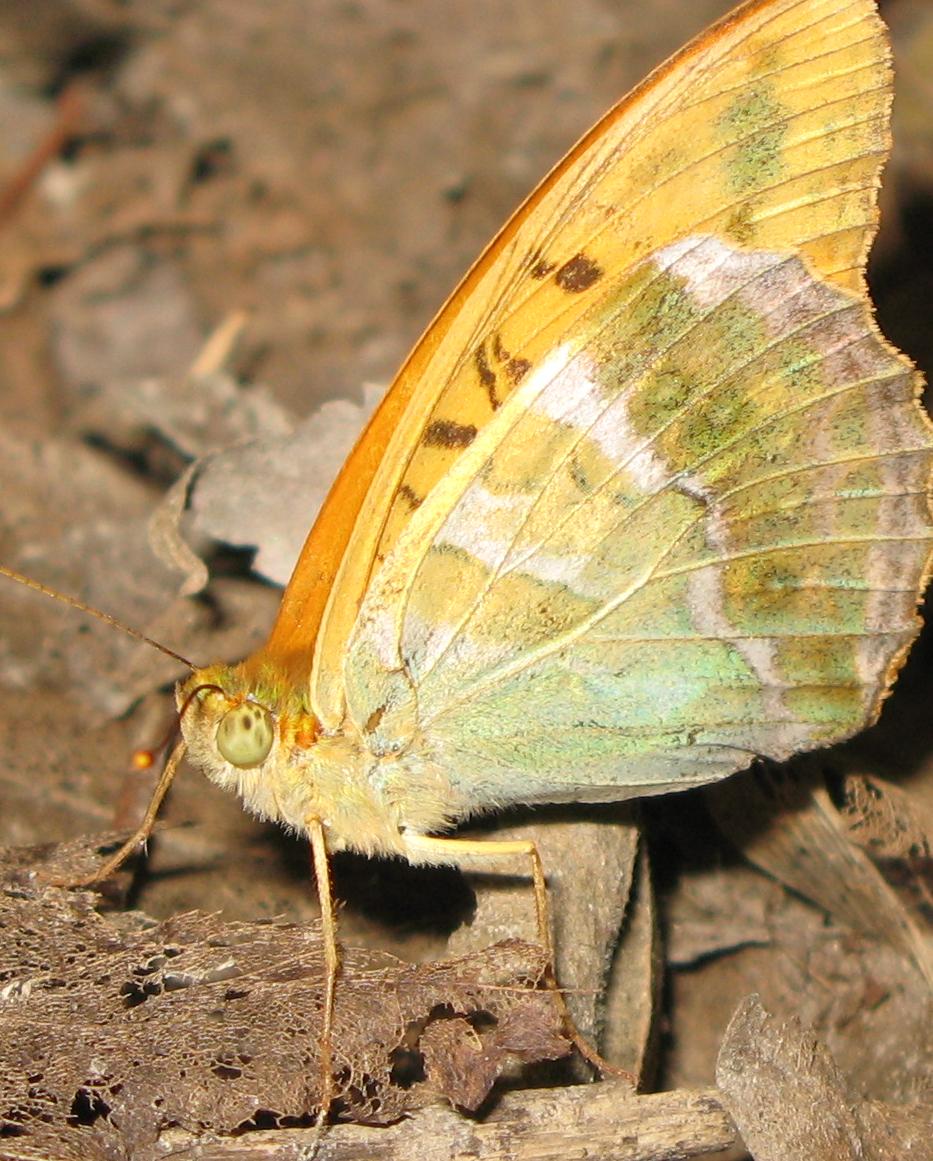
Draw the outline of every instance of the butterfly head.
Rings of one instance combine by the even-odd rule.
[[[305,750],[317,740],[317,723],[292,690],[269,674],[257,676],[244,666],[215,665],[196,670],[177,687],[176,696],[182,730],[191,759],[212,781],[239,794],[249,808],[264,816],[292,822],[283,801],[282,771],[288,767],[288,755],[297,747]]]

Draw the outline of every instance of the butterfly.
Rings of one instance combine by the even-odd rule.
[[[929,496],[933,443],[916,370],[878,332],[864,283],[865,258],[876,227],[879,174],[888,153],[891,75],[887,37],[873,0],[749,0],[656,70],[584,137],[506,224],[443,307],[400,371],[340,473],[307,539],[266,644],[241,664],[198,667],[176,690],[183,741],[169,763],[143,825],[108,865],[109,869],[147,834],[182,753],[253,812],[309,836],[321,898],[328,969],[324,1022],[327,1053],[339,964],[328,855],[343,849],[423,863],[461,863],[479,855],[531,858],[540,928],[547,935],[546,873],[531,842],[478,842],[449,835],[460,821],[514,804],[615,801],[710,784],[764,757],[775,759],[845,739],[874,720],[920,624],[916,608],[930,570],[933,535]]]

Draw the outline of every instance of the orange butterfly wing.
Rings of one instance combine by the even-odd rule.
[[[603,295],[609,277],[673,241],[702,231],[750,248],[797,252],[825,281],[862,293],[864,260],[874,230],[879,172],[889,147],[890,72],[885,34],[872,0],[750,0],[666,62],[608,113],[538,187],[480,257],[415,347],[340,473],[305,543],[268,642],[249,663],[270,662],[299,682],[312,676],[312,705],[325,726],[335,727],[344,715],[342,669],[346,646],[375,568],[393,546],[410,516],[531,368],[576,330],[596,288]]]

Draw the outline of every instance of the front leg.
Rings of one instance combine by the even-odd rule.
[[[317,1124],[322,1125],[325,1121],[335,1095],[333,1071],[333,1034],[336,985],[340,964],[336,913],[325,830],[322,821],[315,816],[306,820],[305,826],[310,842],[321,915],[325,974],[322,1013],[322,1023],[319,1041],[321,1076],[321,1096]]]

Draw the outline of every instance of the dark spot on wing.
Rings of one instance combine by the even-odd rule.
[[[592,485],[589,480],[583,467],[576,456],[572,456],[569,463],[569,469],[571,478],[576,486],[586,495],[592,494],[593,489]]]
[[[602,277],[603,271],[596,262],[584,254],[580,253],[567,261],[557,272],[554,277],[555,281],[560,288],[570,293],[582,292],[590,287]]]
[[[497,378],[488,361],[485,347],[481,344],[474,353],[474,361],[478,371],[481,383],[487,393],[492,409],[497,410],[501,403],[497,393]]]
[[[530,369],[531,365],[530,361],[524,358],[519,357],[510,359],[505,366],[506,373],[510,381],[513,385],[517,385]]]
[[[504,371],[509,383],[514,387],[523,380],[531,368],[531,363],[526,359],[517,358],[513,359],[512,354],[502,340],[502,335],[498,331],[492,335],[492,357]],[[495,381],[497,375],[490,367],[490,373]]]
[[[503,368],[512,387],[516,386],[530,369],[531,365],[530,361],[521,357],[513,357],[510,351],[503,344],[501,333],[497,332],[492,336],[492,350],[495,360]]]
[[[423,501],[421,497],[417,494],[411,486],[407,484],[403,484],[399,490],[398,495],[406,500],[411,510],[417,509]]]
[[[473,441],[477,434],[477,428],[473,425],[462,425],[450,420],[439,419],[433,422],[426,428],[422,441],[425,446],[440,447],[451,449],[468,447]]]
[[[529,273],[532,278],[538,280],[542,280],[552,273],[556,267],[556,263],[547,261],[539,251],[537,251],[529,258]]]

